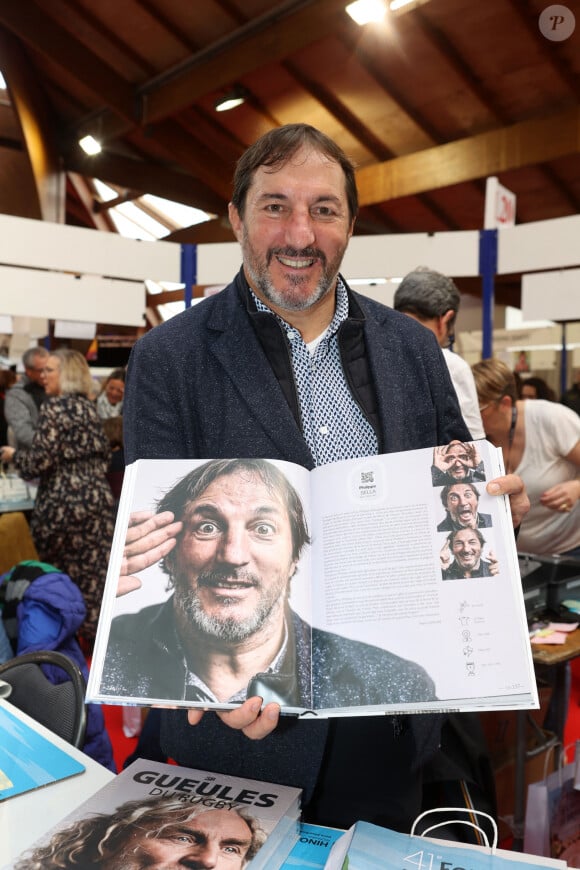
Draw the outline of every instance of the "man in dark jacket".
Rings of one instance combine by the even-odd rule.
[[[124,410],[126,458],[129,463],[139,458],[230,458],[238,456],[289,460],[308,468],[341,459],[469,441],[446,365],[434,336],[413,320],[352,292],[338,273],[359,208],[353,164],[332,140],[308,125],[295,124],[270,131],[244,153],[236,168],[229,220],[242,247],[243,269],[225,290],[150,331],[134,346],[129,364]],[[233,710],[220,713],[162,711],[161,741],[165,752],[181,764],[302,787],[304,794],[303,817],[308,821],[346,828],[359,818],[407,831],[421,804],[421,767],[438,750],[441,722],[440,716],[366,717],[307,720],[279,716],[280,706],[253,696]],[[128,555],[123,573],[130,575],[160,559],[173,546],[170,533],[151,522],[149,533],[159,536],[152,562]],[[514,521],[519,522],[528,505],[520,479],[510,476],[488,484],[496,494],[511,492]]]
[[[44,366],[48,357],[48,352],[45,348],[38,346],[27,350],[23,355],[22,360],[25,372],[21,379],[12,387],[8,391],[5,399],[4,412],[7,424],[10,428],[17,448],[30,448],[38,419],[39,409],[45,398],[45,392],[42,380]]]

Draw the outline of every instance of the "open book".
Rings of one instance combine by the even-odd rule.
[[[485,484],[503,473],[500,451],[484,441],[461,446],[454,468],[439,448],[340,461],[310,471],[288,462],[264,460],[139,460],[126,469],[88,688],[89,701],[230,708],[254,694],[280,703],[284,712],[321,716],[528,708],[538,705],[513,529],[507,498],[487,495]],[[165,522],[179,520],[169,554],[152,548],[167,539],[168,525],[157,530],[149,543],[148,524]],[[120,573],[139,577],[141,588],[118,596]],[[139,584],[125,579],[122,590]]]

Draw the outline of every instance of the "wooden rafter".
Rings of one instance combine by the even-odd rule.
[[[357,179],[361,204],[368,205],[448,186],[552,160],[580,152],[580,107],[575,107],[548,118],[523,122],[398,158],[358,170]],[[558,129],[558,136],[554,136],[554,129]]]

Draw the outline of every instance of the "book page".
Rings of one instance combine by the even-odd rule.
[[[310,627],[312,620],[310,592],[309,499],[310,473],[300,466],[282,461],[250,460],[281,475],[272,485],[263,483],[254,472],[247,473],[241,460],[139,460],[127,468],[117,520],[88,686],[87,696],[94,701],[148,704],[169,702],[177,705],[231,708],[246,698],[240,696],[254,674],[221,696],[206,676],[204,651],[211,648],[216,660],[228,654],[234,642],[228,632],[226,609],[231,609],[231,632],[240,613],[251,622],[251,606],[266,610],[279,602],[279,632],[282,649],[271,647],[263,659],[256,658],[256,675],[273,665],[284,672],[294,650],[294,630],[298,618],[303,626],[302,662],[292,661],[292,689],[273,692],[270,699],[261,683],[254,692],[296,711],[312,707],[310,680]],[[174,555],[179,561],[179,570],[159,553],[143,553],[143,564],[130,569],[140,584],[124,594],[118,594],[125,547],[144,516],[153,516],[167,503],[174,512],[176,498],[183,505],[179,515],[184,520],[192,503],[205,503],[201,529],[187,539],[190,530],[182,529],[174,540]],[[187,626],[176,627],[176,588],[192,591],[202,585],[214,611],[220,609],[224,625],[206,624],[204,614],[192,617],[191,609],[203,609],[187,597]],[[241,463],[240,490],[213,497],[207,468]],[[265,556],[253,553],[218,553],[218,543],[242,528],[247,547],[258,539]],[[294,528],[303,517],[304,541],[294,559]],[[192,495],[196,478],[204,473],[202,492]],[[139,552],[139,533],[126,552]],[[198,646],[189,651],[188,668],[185,661],[187,640]],[[238,481],[238,471],[215,479]],[[254,491],[265,494],[264,502],[254,503]],[[268,501],[279,505],[279,516],[273,515]],[[200,669],[196,670],[196,650],[200,650]],[[268,599],[270,585],[275,592],[275,602]],[[166,540],[161,531],[158,542]]]
[[[434,449],[370,457],[316,468],[312,473],[313,589],[314,626],[333,635],[384,650],[384,659],[359,647],[359,658],[368,656],[370,685],[366,702],[403,710],[447,709],[452,710],[481,709],[538,705],[512,525],[506,498],[487,495],[486,483],[503,473],[499,450],[486,442],[473,442],[477,461],[458,472],[457,480],[434,465]],[[352,703],[352,686],[345,683],[344,698]],[[315,706],[324,706],[321,695],[315,695]],[[338,708],[342,700],[339,689],[334,694]]]

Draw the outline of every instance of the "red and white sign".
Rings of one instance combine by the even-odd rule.
[[[504,226],[514,226],[516,213],[516,195],[500,184],[497,177],[493,176],[487,178],[486,183],[485,208],[484,219],[484,229],[493,229]]]

